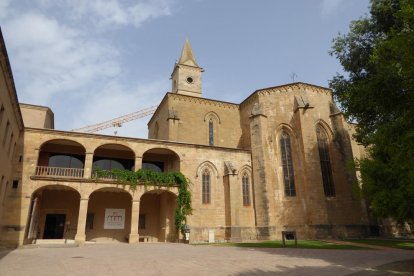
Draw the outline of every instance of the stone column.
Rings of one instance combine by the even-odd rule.
[[[84,174],[84,178],[89,179],[90,179],[92,175],[93,163],[93,153],[87,152],[85,154]]]
[[[250,118],[250,132],[251,138],[252,160],[255,206],[256,211],[257,235],[258,239],[275,239],[275,225],[274,210],[275,210],[271,176],[270,163],[268,155],[269,153],[269,148],[267,138],[268,134],[267,121],[267,117],[264,113],[264,109],[261,104],[255,103]]]
[[[135,158],[134,171],[137,171],[142,168],[142,156],[136,156]]]
[[[238,183],[238,179],[237,174],[229,174],[226,176],[228,179],[229,190],[230,206],[230,218],[231,234],[230,241],[235,242],[241,242],[241,230],[239,220],[239,216],[238,211],[242,205],[241,202],[241,197],[240,188],[238,188],[242,185]]]
[[[80,200],[80,204],[78,218],[77,230],[75,238],[75,242],[80,245],[84,245],[86,238],[85,230],[86,226],[86,222],[88,207],[88,198],[81,198]]]
[[[135,243],[139,242],[139,236],[138,232],[139,224],[139,217],[140,201],[138,200],[132,200],[131,217],[131,229],[129,237],[129,243]]]

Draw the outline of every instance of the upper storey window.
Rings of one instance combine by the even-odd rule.
[[[212,146],[214,145],[214,123],[212,118],[210,118],[208,125],[208,129],[209,141],[209,145]]]
[[[316,130],[317,138],[319,153],[321,169],[322,177],[325,196],[335,196],[335,190],[333,181],[331,164],[330,159],[329,150],[328,137],[325,131],[321,126],[317,126]]]
[[[294,173],[292,157],[291,145],[290,138],[289,134],[284,131],[283,132],[280,139],[280,141],[281,155],[283,171],[283,176],[285,195],[288,196],[296,196],[295,184],[294,179]]]

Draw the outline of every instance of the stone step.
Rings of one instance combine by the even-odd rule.
[[[71,239],[39,239],[35,240],[34,244],[42,245],[45,244],[75,244],[75,241]]]

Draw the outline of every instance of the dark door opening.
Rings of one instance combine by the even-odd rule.
[[[43,239],[62,239],[64,234],[65,221],[66,215],[64,214],[47,214],[46,217]]]

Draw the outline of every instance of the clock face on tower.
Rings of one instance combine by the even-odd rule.
[[[192,84],[194,81],[192,77],[190,76],[189,75],[186,79],[187,83]]]

